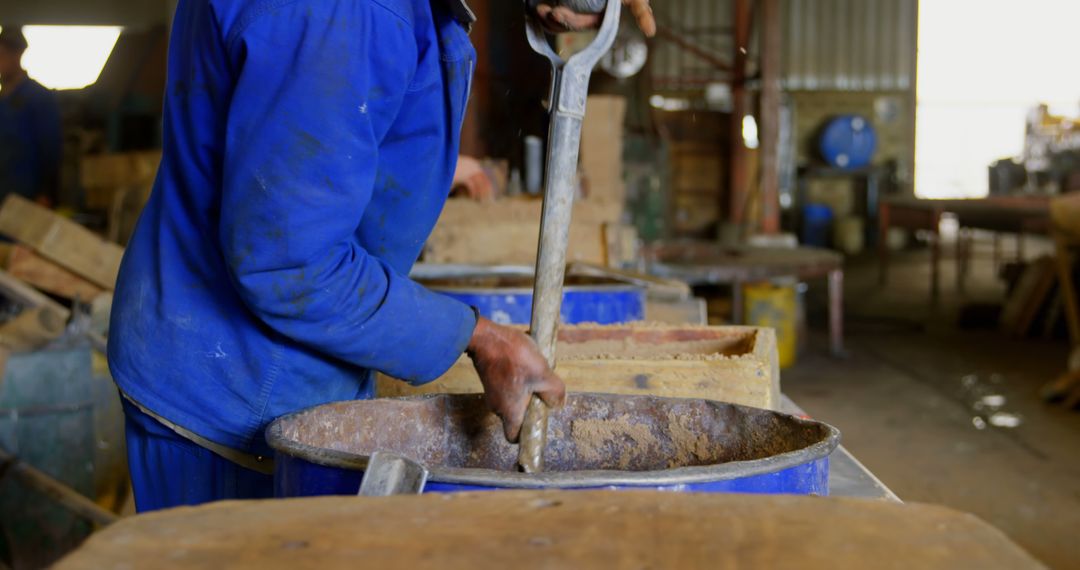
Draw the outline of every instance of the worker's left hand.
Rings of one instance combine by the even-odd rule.
[[[556,0],[543,0],[535,8],[537,17],[551,33],[555,33],[593,29],[599,27],[602,20],[602,14],[582,13],[574,11],[571,7],[562,5]],[[653,37],[656,32],[656,22],[650,4],[650,0],[622,0],[623,4],[629,8],[642,32],[648,37]]]
[[[502,419],[506,438],[511,443],[517,442],[528,404],[533,394],[537,394],[549,407],[560,407],[565,399],[565,385],[551,369],[531,338],[518,330],[500,325],[481,317],[478,321],[467,351],[477,371],[484,389],[486,403],[491,410]]]

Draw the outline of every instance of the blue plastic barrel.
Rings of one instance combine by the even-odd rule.
[[[454,298],[477,308],[482,316],[501,324],[529,324],[532,304],[532,269],[527,267],[507,266],[445,266],[421,265],[413,272],[412,277],[432,290]],[[645,315],[646,294],[643,288],[608,279],[568,276],[563,291],[563,300],[561,308],[561,322],[568,324],[592,323],[603,324],[621,324],[643,320]]]
[[[644,320],[645,294],[642,289],[625,285],[564,286],[561,310],[561,322],[568,324],[590,323],[607,324],[619,324]],[[522,288],[461,289],[435,287],[434,290],[477,308],[481,315],[500,324],[529,324],[530,320],[533,294],[532,289]]]
[[[843,169],[856,169],[864,167],[870,164],[876,149],[877,139],[876,133],[868,119],[859,115],[843,115],[832,119],[823,127],[819,140],[819,150],[823,158],[830,166]]]
[[[605,394],[574,393],[564,407],[551,413],[549,429],[554,435],[545,450],[545,472],[525,475],[514,470],[517,447],[506,442],[500,424],[485,407],[482,395],[435,395],[411,398],[342,402],[319,406],[277,419],[267,430],[267,440],[275,452],[274,492],[281,497],[357,494],[369,454],[381,450],[411,457],[427,466],[429,475],[425,493],[509,489],[646,489],[688,492],[735,492],[827,495],[828,491],[828,456],[839,443],[839,431],[825,424],[772,411],[716,401]]]
[[[833,216],[832,210],[829,206],[818,204],[805,204],[803,208],[803,219],[801,231],[801,240],[803,245],[818,247],[828,247],[830,239]]]

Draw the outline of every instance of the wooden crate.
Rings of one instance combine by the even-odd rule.
[[[98,210],[105,210],[112,207],[115,194],[123,188],[136,185],[146,186],[153,183],[161,158],[161,150],[92,155],[84,156],[80,163],[80,182],[86,193],[86,208]]]
[[[424,261],[431,263],[498,265],[534,265],[536,256],[542,205],[541,200],[528,198],[510,198],[487,202],[478,202],[466,199],[452,199],[448,201],[424,249]],[[576,201],[573,208],[567,262],[579,261],[606,264],[606,240],[603,229],[604,224],[618,221],[622,211],[622,203],[588,199]]]
[[[775,334],[771,329],[750,327],[697,327],[639,324],[606,326],[588,325],[563,327],[559,332],[557,371],[571,391],[616,393],[621,394],[711,399],[770,409],[779,409],[780,389]],[[444,376],[433,382],[417,388],[380,374],[377,392],[380,397],[396,397],[432,393],[474,393],[483,391],[479,379],[470,360],[463,356]]]
[[[623,181],[623,151],[624,135],[623,128],[627,105],[626,99],[620,96],[602,95],[594,95],[587,98],[587,111],[582,127],[580,158],[580,168],[588,183],[588,198],[598,199],[621,203],[625,200],[625,185]]]

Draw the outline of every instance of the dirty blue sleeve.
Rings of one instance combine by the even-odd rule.
[[[228,115],[223,168],[224,184],[219,231],[225,260],[234,283],[248,308],[278,333],[328,355],[414,383],[432,381],[451,366],[467,346],[476,322],[469,306],[430,291],[393,270],[388,263],[362,248],[355,232],[375,189],[379,146],[412,79],[418,49],[410,28],[375,2],[289,3],[259,18],[226,40],[237,76]]]

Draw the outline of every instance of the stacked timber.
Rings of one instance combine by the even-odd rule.
[[[18,195],[9,195],[0,207],[0,234],[14,242],[0,247],[0,295],[16,310],[0,326],[0,347],[15,351],[31,351],[42,347],[63,335],[72,312],[60,301],[90,304],[107,297],[114,287],[124,249],[102,238],[79,224]]]

